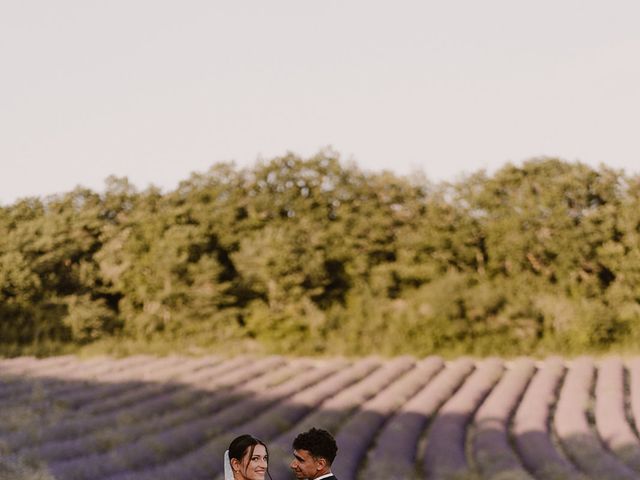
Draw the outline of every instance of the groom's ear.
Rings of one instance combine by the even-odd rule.
[[[326,459],[323,457],[316,457],[316,467],[318,471],[322,470],[326,468],[328,464]]]

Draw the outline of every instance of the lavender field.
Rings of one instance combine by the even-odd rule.
[[[279,357],[147,357],[81,359],[69,356],[40,359],[28,357],[0,360],[0,479],[83,480],[220,480],[222,472],[222,455],[231,438],[240,433],[250,433],[268,442],[271,457],[270,470],[274,480],[293,478],[288,469],[292,440],[297,433],[316,425],[334,432],[340,449],[333,469],[340,480],[371,479],[629,479],[640,478],[640,443],[635,419],[640,419],[640,359],[582,357],[570,360],[554,357],[541,361],[525,358],[513,360],[460,358],[446,362],[438,357],[416,358],[313,359]]]

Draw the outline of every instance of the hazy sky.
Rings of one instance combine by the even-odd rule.
[[[79,184],[101,191],[108,175],[126,176],[141,189],[152,183],[169,190],[193,171],[203,171],[216,162],[232,160],[243,166],[292,151],[307,157],[326,145],[368,170],[390,169],[402,174],[421,169],[431,180],[453,179],[461,174],[543,155],[582,161],[595,166],[601,162],[636,174],[640,169],[640,1],[534,0],[349,1],[261,0],[252,1],[76,0],[1,0],[0,11],[0,203],[7,204],[20,197],[67,191]]]

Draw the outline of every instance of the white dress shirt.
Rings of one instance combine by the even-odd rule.
[[[317,477],[313,480],[319,480],[333,476],[334,475],[330,472],[328,473],[323,475],[319,477]]]

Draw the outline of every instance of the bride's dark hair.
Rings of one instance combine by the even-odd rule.
[[[230,444],[228,449],[229,453],[229,459],[236,459],[241,463],[248,449],[249,453],[248,458],[251,459],[256,445],[260,445],[264,446],[268,459],[268,448],[264,442],[248,434],[244,434],[235,438]],[[271,476],[268,469],[268,463],[267,465],[267,474],[270,480]],[[248,463],[245,467],[245,474],[246,470]]]

